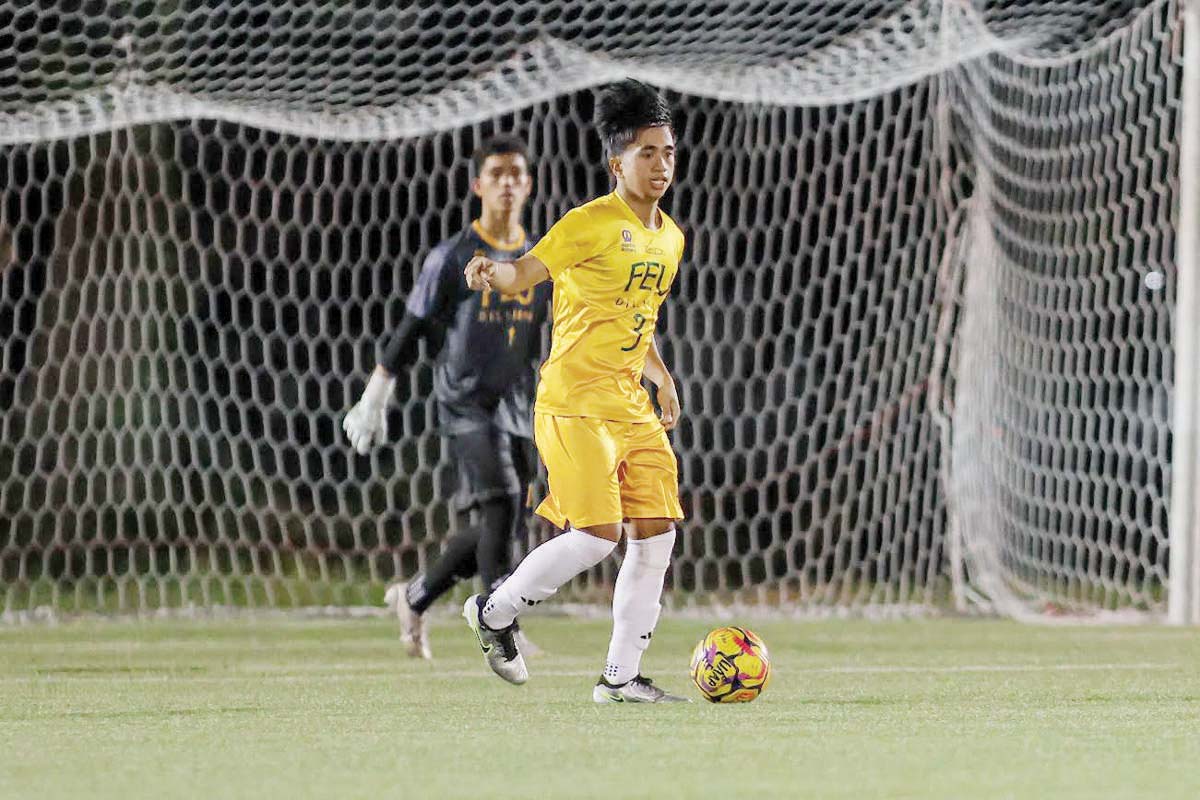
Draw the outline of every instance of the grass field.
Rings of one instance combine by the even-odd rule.
[[[593,706],[589,694],[608,636],[604,621],[532,618],[526,629],[549,653],[531,662],[532,681],[519,689],[501,683],[486,670],[466,630],[448,620],[434,628],[435,663],[402,659],[391,620],[75,623],[52,627],[0,628],[0,798],[605,798],[1156,798],[1200,798],[1200,633],[1184,629],[1035,627],[992,621],[754,623],[771,647],[776,674],[761,700],[745,706]],[[687,654],[708,625],[672,620],[661,625],[645,667],[662,685],[685,691]]]

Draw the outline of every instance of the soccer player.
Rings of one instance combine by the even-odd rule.
[[[562,584],[608,557],[624,532],[628,547],[616,581],[613,602],[613,630],[604,670],[592,693],[596,703],[682,701],[641,676],[640,662],[659,618],[662,587],[675,541],[675,521],[683,517],[679,500],[677,462],[666,434],[679,420],[680,406],[676,388],[654,341],[659,308],[669,292],[684,250],[684,233],[658,206],[675,173],[675,142],[669,106],[653,88],[630,79],[612,86],[598,101],[597,122],[616,190],[566,213],[527,255],[508,263],[478,256],[466,266],[467,283],[477,290],[516,293],[553,279],[552,351],[542,367],[535,410],[535,442],[548,471],[549,495],[536,512],[566,531],[533,550],[492,593],[469,598],[463,612],[494,672],[513,684],[524,683],[528,673],[513,627],[519,613],[553,595]],[[643,374],[657,387],[660,420],[642,383]]]
[[[496,136],[482,143],[474,153],[472,190],[481,200],[482,214],[469,228],[432,248],[406,304],[406,313],[385,346],[360,400],[348,413],[342,425],[357,453],[364,454],[387,437],[386,415],[397,377],[414,363],[422,337],[441,348],[433,376],[439,424],[457,468],[459,485],[454,501],[458,522],[456,531],[424,574],[389,589],[388,602],[396,611],[410,656],[431,658],[431,649],[421,615],[459,579],[479,575],[489,589],[507,573],[510,543],[520,523],[528,486],[538,468],[532,440],[532,409],[541,331],[547,315],[549,286],[508,293],[470,291],[464,277],[464,266],[476,255],[501,263],[521,256],[529,249],[520,219],[532,187],[525,144],[514,136]]]

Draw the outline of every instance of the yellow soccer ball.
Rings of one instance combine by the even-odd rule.
[[[728,626],[714,629],[698,643],[691,660],[691,672],[694,683],[707,700],[716,703],[748,702],[757,698],[767,686],[771,671],[768,649],[762,639],[753,632],[743,628]]]

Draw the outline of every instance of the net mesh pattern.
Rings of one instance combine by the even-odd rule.
[[[471,221],[468,160],[475,143],[496,130],[525,135],[534,155],[535,192],[526,222],[536,234],[573,205],[610,189],[591,124],[594,85],[631,73],[665,87],[676,109],[682,161],[667,207],[689,235],[689,249],[659,334],[678,381],[687,419],[675,436],[686,513],[669,585],[676,603],[736,602],[817,612],[937,608],[976,602],[1011,614],[1044,613],[1046,605],[1161,610],[1165,585],[1174,209],[1180,59],[1177,3],[780,2],[747,10],[728,3],[444,3],[401,13],[381,3],[277,3],[270,9],[217,0],[174,4],[61,2],[48,11],[0,5],[9,58],[0,58],[0,579],[3,612],[149,609],[193,605],[295,606],[378,602],[385,584],[425,566],[451,529],[454,480],[436,430],[429,359],[402,378],[391,420],[395,444],[355,457],[338,426],[375,361],[377,341],[397,323],[425,253]],[[575,582],[574,596],[601,597],[613,579],[611,562]],[[518,552],[552,534],[532,520]],[[1162,273],[1164,288],[1147,289],[1146,271]]]
[[[968,67],[960,84],[979,170],[972,212],[977,218],[965,272],[968,308],[957,408],[952,494],[959,502],[965,555],[975,580],[1007,614],[1030,615],[1099,608],[1162,612],[1167,579],[1173,349],[1171,338],[1178,202],[1181,33],[1177,5],[1162,2],[1071,58],[990,57]]]

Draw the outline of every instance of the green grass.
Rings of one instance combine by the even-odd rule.
[[[771,645],[776,674],[760,701],[742,706],[593,707],[589,693],[606,645],[604,622],[534,617],[526,628],[550,653],[531,662],[532,680],[522,689],[503,684],[488,673],[464,628],[447,621],[433,630],[437,660],[430,664],[403,659],[388,620],[87,623],[0,629],[0,798],[233,798],[881,798],[1194,798],[1200,795],[1200,636],[1193,629],[1025,627],[1009,622],[971,621],[764,623],[752,625]],[[686,690],[686,660],[706,624],[673,620],[659,626],[646,670],[669,688]]]

